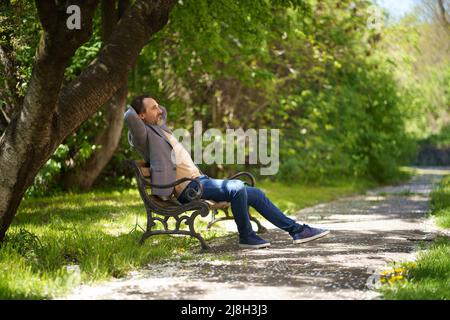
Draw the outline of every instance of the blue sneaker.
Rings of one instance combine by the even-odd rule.
[[[325,229],[313,228],[305,224],[304,223],[304,227],[302,231],[293,235],[292,234],[294,244],[303,243],[317,239],[325,236],[330,233],[330,231]]]
[[[271,244],[267,241],[261,238],[255,234],[252,235],[244,239],[240,238],[239,243],[239,247],[245,249],[253,249],[269,247]]]

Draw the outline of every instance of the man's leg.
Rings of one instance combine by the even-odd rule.
[[[294,243],[301,243],[313,240],[329,233],[328,230],[313,228],[305,224],[301,225],[286,216],[268,199],[262,191],[257,188],[247,186],[240,180],[224,180],[207,178],[205,179],[201,178],[200,181],[203,187],[202,199],[217,201],[226,201],[231,202],[231,207],[238,229],[240,237],[240,242],[248,242],[249,238],[253,238],[254,243],[258,243],[259,240],[266,242],[262,239],[257,237],[251,226],[249,217],[248,206],[250,205],[254,208],[269,221],[279,228],[288,232],[293,237]],[[187,202],[182,195],[179,199],[182,203]]]
[[[248,208],[248,202],[246,188],[245,184],[240,180],[225,180],[208,178],[200,180],[203,187],[203,193],[202,198],[208,200],[212,200],[217,202],[222,201],[226,201],[231,203],[231,208],[238,230],[241,239],[246,238],[255,234],[252,228],[249,217]]]
[[[331,231],[323,229],[310,227],[310,226],[306,224],[300,225],[293,220],[285,216],[265,195],[262,191],[257,188],[251,187],[246,187],[248,200],[249,204],[268,220],[276,226],[288,232],[292,237],[294,243],[303,243],[317,239],[327,235]]]
[[[231,207],[238,229],[239,233],[243,238],[255,233],[252,229],[249,217],[248,206],[250,205],[269,221],[279,228],[288,232],[292,235],[301,231],[303,226],[297,223],[282,213],[266,196],[260,189],[253,187],[246,186],[241,180],[225,180],[208,178],[199,180],[203,187],[203,192],[202,199],[217,201],[227,201],[231,203]]]
[[[264,192],[257,188],[253,187],[246,186],[246,190],[248,202],[248,204],[258,211],[260,214],[273,224],[279,228],[285,231],[289,232],[290,235],[301,232],[304,226],[297,223],[297,222],[289,218],[278,208],[268,199]]]

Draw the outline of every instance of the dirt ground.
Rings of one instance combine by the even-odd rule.
[[[210,242],[214,252],[207,254],[197,254],[193,260],[186,262],[181,261],[152,265],[123,279],[115,280],[92,287],[82,286],[63,299],[225,299],[257,300],[272,299],[380,299],[373,287],[374,273],[388,268],[393,261],[410,261],[415,259],[419,243],[425,243],[443,231],[438,229],[431,218],[426,217],[429,207],[429,194],[433,185],[450,172],[450,168],[422,168],[417,168],[418,174],[410,182],[400,185],[369,190],[366,194],[344,198],[301,210],[293,216],[297,221],[332,230],[327,237],[304,244],[294,245],[289,235],[264,220],[263,224],[270,230],[263,237],[272,243],[271,248],[255,250],[239,250],[237,243],[237,234]],[[236,230],[232,221],[221,222],[231,230]],[[227,259],[214,259],[214,255],[230,257]]]

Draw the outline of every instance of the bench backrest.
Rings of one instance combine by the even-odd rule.
[[[151,180],[151,175],[150,166],[143,160],[138,160],[137,162],[139,170],[140,170],[142,175],[143,175],[145,179]]]

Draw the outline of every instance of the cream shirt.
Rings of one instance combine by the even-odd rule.
[[[163,130],[164,133],[168,139],[172,146],[175,153],[176,165],[176,180],[186,177],[191,178],[195,178],[201,175],[201,173],[198,168],[194,163],[190,155],[180,142],[171,134]],[[175,195],[177,198],[191,181],[186,181],[176,186],[175,187]]]

